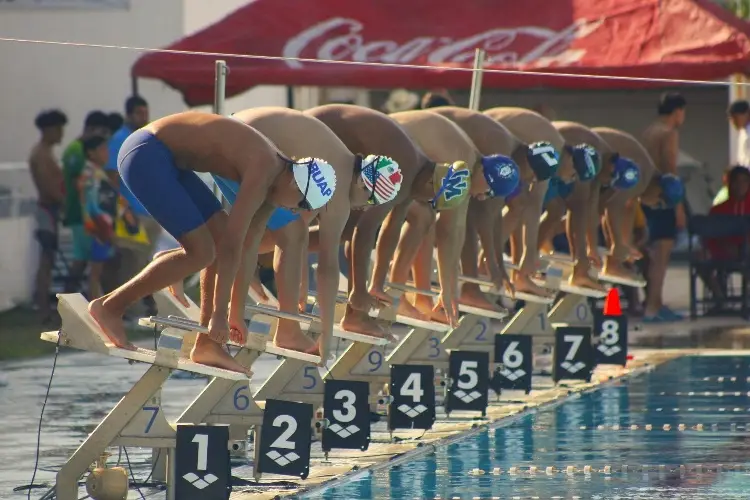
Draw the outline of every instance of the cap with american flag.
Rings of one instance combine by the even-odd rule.
[[[387,203],[395,199],[400,190],[403,178],[401,170],[397,162],[387,156],[373,155],[368,155],[362,162],[362,166],[361,175],[364,182],[365,188],[371,192],[369,203],[373,205],[378,205]]]

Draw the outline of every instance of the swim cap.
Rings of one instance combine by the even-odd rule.
[[[324,160],[316,158],[303,158],[292,163],[292,170],[295,181],[300,191],[304,196],[310,210],[316,210],[327,204],[333,196],[336,188],[336,175],[332,166]]]
[[[372,155],[368,155],[362,162],[361,176],[364,182],[365,186],[372,194],[368,203],[372,205],[378,205],[387,203],[395,199],[400,190],[403,178],[399,165],[392,159],[386,156]]]
[[[491,190],[491,196],[496,197],[506,197],[518,187],[520,181],[520,177],[518,165],[510,158],[506,156],[497,154],[481,158],[484,177]]]
[[[660,186],[662,191],[661,198],[669,207],[673,207],[683,201],[685,193],[684,185],[680,178],[673,174],[662,174],[659,179]]]
[[[568,149],[572,157],[573,164],[578,176],[578,179],[582,181],[589,181],[597,175],[601,169],[600,157],[597,151],[591,146],[587,144],[579,144]]]
[[[534,172],[535,176],[540,182],[548,179],[555,175],[559,166],[560,158],[559,154],[549,142],[541,141],[529,145],[527,151],[527,159],[531,168]]]
[[[459,205],[469,196],[471,183],[471,172],[464,161],[456,161],[452,165],[444,164],[439,164],[435,166],[433,177],[433,183],[435,191],[435,195],[431,202],[434,209],[441,210],[445,210],[454,208]]]
[[[613,189],[620,190],[627,190],[637,185],[640,178],[640,170],[637,164],[629,159],[618,155],[612,159],[613,169],[612,179],[610,185]]]

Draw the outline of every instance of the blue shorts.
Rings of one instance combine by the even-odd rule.
[[[566,199],[572,192],[574,188],[574,183],[566,184],[556,177],[552,177],[549,182],[547,191],[545,194],[543,205],[546,206],[551,201],[556,198]]]
[[[299,219],[299,215],[286,208],[276,208],[269,219],[266,225],[267,229],[274,231],[281,229],[290,223]],[[230,205],[234,204],[239,186],[237,182],[213,174],[214,180],[225,198]]]
[[[649,233],[649,241],[676,239],[677,234],[676,219],[676,213],[674,208],[653,208],[642,205],[643,212],[646,219]]]
[[[95,238],[91,238],[90,253],[89,255],[92,262],[104,262],[110,259],[113,255],[113,246],[109,243],[104,243],[99,241]]]
[[[90,259],[92,246],[92,238],[86,231],[82,223],[70,226],[73,238],[73,258],[77,261],[86,261]]]
[[[148,131],[142,129],[136,131],[127,138],[120,149],[118,159],[118,170],[125,184],[153,218],[171,235],[178,240],[185,234],[205,224],[213,215],[222,210],[221,204],[208,187],[195,172],[178,168],[171,152],[165,144]]]

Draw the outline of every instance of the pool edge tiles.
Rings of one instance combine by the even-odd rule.
[[[649,371],[671,360],[690,355],[712,355],[711,351],[693,349],[667,350],[645,349],[631,349],[634,358],[626,367],[614,366],[597,366],[590,383],[569,381],[524,395],[511,402],[490,402],[486,419],[478,420],[438,418],[430,431],[398,431],[395,435],[403,439],[394,443],[382,442],[390,436],[381,430],[373,429],[372,433],[373,441],[366,452],[355,450],[337,450],[330,453],[326,463],[318,442],[313,445],[309,478],[304,481],[296,481],[292,478],[273,477],[263,478],[269,482],[283,481],[291,486],[285,488],[253,487],[232,493],[231,500],[268,500],[310,495],[354,479],[358,476],[420,458],[432,452],[439,447],[446,446],[487,430],[508,425],[529,414],[547,407],[561,404],[570,398]]]

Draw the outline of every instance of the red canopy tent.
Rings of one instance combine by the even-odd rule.
[[[235,95],[259,84],[362,87],[369,88],[469,88],[472,73],[445,68],[471,68],[475,48],[485,48],[488,59],[485,69],[521,70],[530,74],[484,73],[484,87],[507,88],[553,87],[560,88],[641,88],[660,84],[651,82],[538,75],[538,72],[706,80],[725,78],[734,73],[748,73],[750,68],[750,25],[708,0],[470,0],[460,3],[444,0],[389,0],[365,1],[255,0],[218,22],[168,47],[172,51],[197,51],[211,54],[147,53],[132,66],[133,77],[157,78],[182,92],[188,105],[207,104],[213,100],[214,60],[220,58],[228,61],[227,96]],[[426,66],[437,69],[385,67],[316,62],[312,59]],[[233,57],[229,53],[309,59],[305,61]]]

